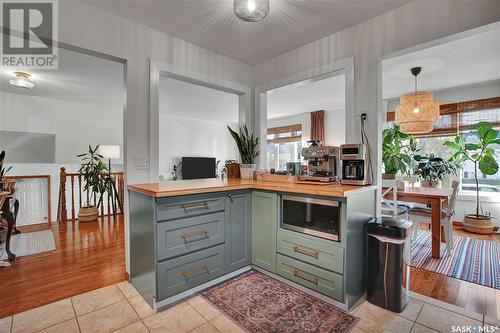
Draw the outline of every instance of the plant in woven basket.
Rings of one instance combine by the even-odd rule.
[[[494,129],[491,122],[481,122],[475,125],[475,132],[472,133],[475,138],[472,142],[467,142],[466,138],[462,135],[457,136],[453,141],[447,141],[443,144],[448,147],[452,153],[450,160],[458,160],[462,162],[469,161],[473,163],[474,167],[474,175],[476,187],[476,209],[475,214],[466,215],[463,222],[466,231],[469,225],[477,224],[474,228],[474,232],[487,233],[493,232],[490,217],[480,214],[480,207],[479,184],[478,169],[484,175],[493,175],[498,172],[499,166],[496,160],[496,156],[495,149],[491,146],[500,144],[499,131]]]
[[[106,188],[105,177],[103,176],[107,170],[106,164],[103,161],[103,156],[97,153],[99,146],[98,144],[94,149],[89,144],[88,152],[77,155],[82,161],[79,171],[83,176],[84,180],[84,190],[89,192],[86,204],[88,208],[94,206],[91,204],[93,196],[98,194],[102,194],[106,192]]]

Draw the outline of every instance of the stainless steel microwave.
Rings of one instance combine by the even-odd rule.
[[[281,228],[292,231],[322,238],[334,241],[340,241],[341,202],[334,200],[329,200],[297,196],[283,195],[281,198]]]

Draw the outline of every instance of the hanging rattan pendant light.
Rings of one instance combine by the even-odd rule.
[[[400,105],[395,108],[395,123],[400,126],[401,132],[409,134],[419,134],[428,133],[432,131],[436,122],[438,121],[440,114],[440,110],[439,103],[433,100],[432,92],[428,91],[424,92],[418,92],[417,87],[417,76],[421,73],[422,67],[415,67],[410,70],[412,75],[415,77],[415,91],[404,95],[400,97]]]

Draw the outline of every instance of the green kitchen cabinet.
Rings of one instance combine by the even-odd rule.
[[[276,272],[276,242],[278,222],[278,197],[277,193],[273,193],[260,191],[252,191],[252,263],[255,265],[274,273]]]
[[[246,190],[242,191],[232,191],[228,195],[226,210],[226,235],[228,235],[226,239],[226,264],[227,272],[231,272],[244,267],[250,265],[251,261],[251,191]]]

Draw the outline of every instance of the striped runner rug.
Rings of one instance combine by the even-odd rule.
[[[431,235],[430,231],[424,230],[419,230],[415,241],[412,241],[411,250],[411,258],[412,266],[445,275],[455,278],[493,288],[500,289],[500,243],[491,241],[475,239],[467,237],[454,236],[454,248],[451,256],[445,255],[440,259],[433,259],[431,253]],[[441,243],[441,253],[446,254],[446,247],[445,243]]]

